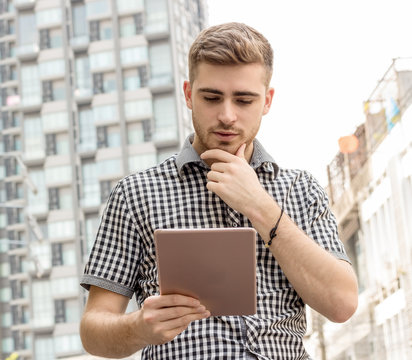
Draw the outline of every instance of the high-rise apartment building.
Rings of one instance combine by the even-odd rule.
[[[182,85],[187,73],[187,52],[193,38],[205,24],[206,0],[0,0],[0,100],[1,112],[0,131],[0,309],[1,313],[0,336],[0,358],[5,358],[16,351],[22,359],[49,360],[83,354],[77,328],[86,296],[79,286],[79,280],[97,229],[102,208],[115,182],[126,175],[155,164],[177,151],[191,128],[191,119],[184,102]]]

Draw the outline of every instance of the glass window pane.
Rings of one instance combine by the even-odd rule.
[[[32,117],[30,118],[26,118],[23,123],[24,127],[25,143],[25,158],[30,159],[37,158],[41,158],[45,156],[44,143],[44,137],[42,129],[42,122],[40,117]]]
[[[94,1],[91,1],[86,3],[86,7],[87,15],[88,17],[110,13],[110,9],[109,2],[108,0],[98,0]]]
[[[154,103],[155,130],[154,138],[159,141],[168,140],[173,140],[177,139],[177,124],[175,104],[175,99],[171,96],[166,96],[162,97],[155,98]]]
[[[49,337],[36,337],[34,344],[35,355],[35,359],[50,360],[55,360],[54,346],[54,342],[53,338]]]
[[[148,34],[160,32],[168,32],[168,16],[167,5],[166,0],[151,0],[146,2],[146,31]]]
[[[23,45],[32,44],[37,42],[37,36],[36,19],[34,13],[23,13],[19,15],[18,19],[19,33],[19,45]]]
[[[41,10],[36,12],[36,20],[37,26],[42,26],[52,24],[57,24],[62,22],[62,13],[60,8],[53,8],[55,9],[51,9]]]
[[[55,239],[60,238],[71,238],[75,236],[75,224],[73,220],[64,220],[66,221],[50,222],[48,225],[48,230],[49,238]]]
[[[58,60],[53,60],[39,63],[39,68],[40,76],[43,77],[60,76],[64,76],[65,70],[65,63],[63,59],[56,59]]]
[[[93,109],[93,115],[95,123],[114,122],[118,119],[118,112],[117,105],[101,105],[99,106],[95,106]]]
[[[144,5],[143,4],[143,0],[132,0],[134,1],[126,0],[116,0],[118,12],[123,12],[137,10],[143,9]]]
[[[63,166],[57,166],[45,168],[46,185],[52,185],[56,183],[70,183],[72,179],[72,175],[71,166],[69,165],[65,165]]]
[[[122,173],[122,167],[121,160],[119,159],[109,159],[107,160],[99,161],[95,164],[97,164],[97,172],[99,175],[99,177],[103,176],[117,176],[117,175]]]
[[[93,113],[91,109],[79,110],[79,124],[80,136],[79,151],[90,151],[96,149],[96,129],[94,124],[94,120]]]
[[[171,51],[169,43],[163,43],[159,44],[153,45],[150,48],[150,60],[151,76],[152,78],[163,77],[168,76],[166,77],[171,77],[172,71],[172,66]]]
[[[139,144],[144,142],[144,131],[143,126],[141,122],[137,123],[131,124],[128,124],[128,129],[127,133],[128,139],[128,144]]]
[[[74,37],[78,37],[87,36],[88,34],[88,23],[86,19],[86,8],[84,4],[85,3],[79,3],[79,4],[71,2],[72,8],[72,13],[73,29]]]
[[[21,67],[21,77],[23,86],[21,90],[22,100],[23,105],[35,105],[41,103],[41,89],[40,85],[39,74],[37,65],[29,65]]]
[[[75,95],[80,96],[91,95],[92,83],[90,69],[90,61],[88,56],[84,56],[76,58],[75,62],[76,74],[76,84]]]
[[[42,117],[42,122],[43,130],[46,131],[53,131],[64,130],[68,129],[69,124],[68,113],[65,111],[61,112],[59,112],[43,114]]]
[[[156,153],[146,153],[148,154],[144,154],[134,155],[129,157],[129,171],[133,172],[143,170],[155,165],[157,160]]]
[[[109,51],[105,51],[107,52],[94,53],[89,56],[90,62],[90,69],[93,70],[111,67],[113,67],[114,63],[114,59],[113,52]]]
[[[32,316],[33,314],[32,322],[34,327],[52,326],[54,322],[54,307],[53,300],[51,294],[50,282],[47,280],[45,281],[34,281],[32,284]]]
[[[125,112],[125,116],[127,119],[142,118],[150,118],[152,115],[152,101],[149,97],[149,99],[144,99],[129,101],[125,102],[124,108]]]
[[[146,62],[148,61],[148,50],[146,46],[139,46],[137,47],[122,49],[120,54],[121,62],[122,65],[132,64]]]
[[[63,278],[55,278],[51,280],[51,290],[52,296],[59,296],[69,294],[78,293],[79,290],[78,281],[77,277],[65,277]]]
[[[100,204],[100,185],[97,176],[97,167],[96,163],[86,163],[82,165],[82,179],[83,189],[82,206],[96,206]]]

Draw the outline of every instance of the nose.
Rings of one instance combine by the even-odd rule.
[[[231,101],[225,101],[221,104],[218,115],[218,120],[225,124],[230,124],[236,121],[237,119],[237,115],[234,106]]]

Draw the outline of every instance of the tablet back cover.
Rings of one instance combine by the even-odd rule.
[[[256,313],[256,231],[251,228],[216,228],[212,229],[163,229],[155,231],[155,242],[160,290],[160,294],[181,294],[191,296],[198,299],[209,310],[213,316],[234,315],[250,315]]]

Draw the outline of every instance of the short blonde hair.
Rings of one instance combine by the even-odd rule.
[[[266,73],[264,81],[266,87],[268,87],[272,76],[273,68],[273,51],[271,45],[263,35],[253,28],[245,24],[241,23],[232,22],[210,27],[201,31],[193,43],[190,49],[188,58],[189,68],[189,80],[192,85],[196,75],[196,70],[198,65],[203,62],[214,65],[235,65],[242,64],[259,63],[263,65]]]

